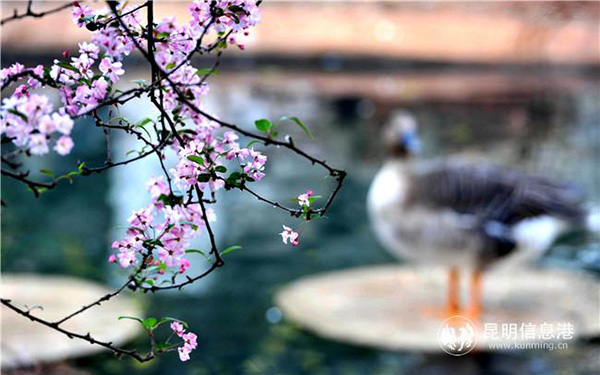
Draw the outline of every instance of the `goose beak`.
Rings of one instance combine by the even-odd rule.
[[[418,136],[415,132],[406,132],[402,134],[401,143],[409,153],[414,154],[418,154],[421,152],[422,146],[421,142]]]

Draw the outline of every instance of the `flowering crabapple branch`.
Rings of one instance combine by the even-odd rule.
[[[58,186],[60,180],[74,181],[77,177],[101,172],[155,155],[163,175],[152,177],[147,184],[150,201],[148,205],[132,213],[124,238],[111,244],[113,251],[108,260],[130,271],[128,278],[120,287],[53,323],[43,319],[3,298],[2,303],[17,313],[66,335],[106,347],[119,355],[128,355],[140,361],[146,361],[163,352],[177,351],[180,359],[186,362],[197,345],[197,338],[185,322],[169,317],[157,318],[119,317],[136,321],[143,326],[150,338],[150,351],[145,355],[99,341],[90,336],[65,330],[61,324],[117,296],[126,289],[143,293],[182,288],[203,278],[225,264],[222,256],[241,247],[231,246],[220,252],[211,224],[217,218],[211,205],[217,203],[216,191],[237,189],[307,222],[325,215],[340,189],[346,174],[298,148],[289,135],[283,140],[278,138],[279,126],[284,122],[296,123],[312,138],[309,130],[297,117],[283,117],[274,122],[264,119],[255,121],[256,134],[205,112],[203,98],[209,93],[208,78],[218,68],[221,54],[230,46],[245,47],[241,40],[259,21],[258,1],[246,0],[213,1],[196,0],[188,6],[190,20],[179,24],[174,17],[155,20],[152,0],[133,6],[127,2],[107,1],[108,8],[96,10],[78,1],[71,4],[74,23],[91,31],[91,42],[79,42],[79,55],[71,57],[69,50],[49,68],[39,65],[29,69],[18,62],[0,71],[3,90],[17,85],[11,95],[4,98],[0,110],[0,132],[3,144],[12,144],[2,156],[2,175],[23,183],[37,196]],[[253,145],[282,147],[325,169],[337,184],[323,205],[315,208],[318,197],[310,191],[297,196],[298,207],[287,207],[256,192],[250,186],[261,181],[265,175],[266,155]],[[51,179],[48,183],[31,180],[18,158],[47,155],[51,149],[60,155],[68,155],[75,145],[70,135],[75,119],[87,116],[105,133],[107,150],[105,164],[93,168],[79,161],[76,170],[58,176],[48,170],[39,171]],[[123,61],[136,50],[149,65],[151,81],[135,80],[137,87],[122,91],[114,87],[124,73]],[[113,117],[113,110],[133,99],[147,97],[157,114],[136,122],[120,117]],[[119,131],[141,142],[141,148],[129,151],[137,155],[118,161],[113,160],[111,136]],[[198,69],[191,64],[195,54],[206,55],[214,52],[216,56],[210,68]],[[282,241],[297,247],[301,233],[283,224]],[[36,91],[43,87],[58,90],[62,105],[56,109],[48,97]],[[210,244],[208,250],[190,248],[193,240],[205,232]],[[196,275],[187,274],[192,262],[199,259],[209,265]],[[3,22],[28,16],[40,17],[45,14],[32,12],[30,1],[25,14],[17,14]],[[166,339],[156,333],[167,322],[172,333]],[[176,155],[176,163],[168,163],[167,154]],[[253,140],[246,146],[242,146],[242,137]],[[140,10],[146,10],[145,23],[141,20]]]

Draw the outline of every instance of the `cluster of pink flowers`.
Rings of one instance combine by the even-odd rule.
[[[12,96],[4,99],[0,111],[0,134],[9,138],[16,146],[27,149],[34,155],[43,155],[49,152],[52,138],[55,138],[53,149],[61,155],[69,154],[73,146],[73,142],[69,135],[73,127],[73,121],[63,110],[53,111],[53,105],[46,96],[30,93],[28,85],[20,85]]]
[[[118,21],[113,23],[114,17],[108,8],[104,8],[97,12],[91,9],[87,4],[83,3],[75,2],[72,11],[73,21],[80,27],[87,27],[92,31],[92,39],[93,43],[103,48],[107,56],[119,61],[124,56],[129,55],[136,47],[134,42],[119,25]],[[125,6],[121,4],[118,7],[121,14],[125,14],[120,18],[131,31],[139,30],[141,26],[139,12],[127,13],[135,9],[133,5]],[[136,39],[139,44],[144,43],[145,39],[141,36]],[[127,2],[122,3],[127,5]]]
[[[98,68],[102,74],[95,73],[92,67],[98,57],[99,47],[92,43],[79,43],[80,49],[79,48],[80,56],[72,58],[70,64],[66,64],[56,60],[50,71],[50,76],[53,80],[61,85],[59,92],[65,109],[70,115],[75,116],[86,114],[95,108],[105,99],[113,84],[117,82],[120,75],[124,74],[121,62],[115,61],[108,57],[104,57],[100,62]]]
[[[71,58],[70,62],[56,60],[49,70],[45,71],[43,66],[39,65],[34,68],[26,68],[18,63],[0,71],[0,78],[4,85],[10,78],[20,82],[28,76],[26,83],[19,85],[11,96],[4,99],[0,111],[0,135],[5,135],[17,146],[27,150],[34,155],[43,155],[49,152],[51,139],[56,138],[53,149],[60,155],[68,155],[73,147],[73,142],[69,135],[73,126],[73,117],[83,115],[95,108],[105,99],[115,83],[124,72],[122,63],[110,57],[103,57],[98,66],[99,73],[94,71],[93,67],[100,55],[100,49],[97,44],[82,42],[79,46],[79,56]],[[32,92],[45,86],[49,80],[59,90],[62,106],[56,111],[47,96]],[[67,57],[71,54],[67,52],[63,55]]]
[[[14,75],[18,82],[26,77],[23,73],[30,72],[27,82],[17,87],[12,96],[5,98],[0,111],[0,134],[5,135],[17,146],[28,150],[35,155],[43,155],[49,151],[49,144],[54,132],[46,129],[67,129],[66,123],[73,123],[68,117],[75,117],[87,114],[106,98],[124,71],[120,60],[136,49],[136,43],[146,49],[146,41],[140,21],[140,16],[133,6],[124,2],[118,6],[122,21],[136,36],[132,40],[107,8],[96,12],[86,4],[75,2],[72,11],[73,20],[80,27],[87,27],[92,33],[92,43],[79,43],[79,56],[71,58],[70,62],[56,60],[47,72],[42,65],[27,69],[21,64],[17,63],[0,71],[0,79],[3,84]],[[227,44],[235,44],[236,33],[248,33],[248,28],[257,24],[260,18],[258,8],[253,0],[214,1],[194,1],[189,8],[191,18],[187,24],[178,24],[174,17],[166,18],[159,22],[156,28],[156,47],[155,60],[164,70],[170,72],[176,69],[170,76],[170,80],[183,90],[197,108],[202,106],[201,99],[208,91],[207,84],[200,84],[201,78],[187,61],[187,55],[197,48],[212,48],[211,42],[203,46],[197,46],[197,41],[212,30],[218,33],[228,32]],[[204,120],[187,106],[183,106],[177,101],[174,90],[166,82],[165,109],[184,118],[189,118],[199,124]],[[48,98],[31,92],[44,86],[50,79],[61,95],[62,105],[55,113]],[[256,180],[262,178],[263,155],[251,153],[252,160],[245,165],[246,173]],[[62,134],[55,142],[54,150],[63,155],[69,154],[74,144],[69,136],[69,132],[56,131]],[[100,60],[97,68],[101,74],[92,68]]]
[[[183,345],[177,348],[180,360],[182,361],[186,361],[190,359],[190,354],[193,350],[197,348],[197,335],[191,332],[186,333],[182,324],[178,322],[171,322],[170,327],[175,334],[183,340]]]
[[[188,8],[192,16],[191,25],[193,29],[196,33],[204,31],[204,25],[207,25],[214,16],[214,20],[210,25],[210,29],[219,32],[224,32],[228,30],[233,30],[233,33],[237,33],[255,25],[260,21],[260,14],[255,1],[249,0],[229,0],[213,1],[195,0]]]
[[[195,236],[199,229],[205,226],[205,220],[200,204],[196,203],[187,205],[182,204],[165,204],[165,198],[169,197],[171,193],[167,184],[162,176],[152,178],[147,185],[152,198],[150,206],[134,212],[128,220],[129,226],[127,233],[127,237],[120,241],[114,241],[111,247],[118,252],[110,255],[109,261],[117,263],[126,268],[136,265],[144,258],[157,257],[153,262],[155,275],[151,275],[154,280],[158,280],[160,275],[164,274],[166,267],[174,267],[173,274],[184,273],[190,265],[189,259],[185,258],[185,251],[189,244],[191,238]],[[206,209],[206,219],[210,222],[217,220],[211,207]]]
[[[79,56],[73,57],[68,61],[55,60],[53,65],[46,71],[42,65],[27,69],[21,64],[17,63],[0,71],[0,79],[3,85],[11,78],[18,82],[27,78],[26,83],[19,85],[11,96],[4,99],[0,111],[0,135],[5,135],[17,146],[28,151],[34,155],[48,154],[53,137],[56,138],[53,149],[61,155],[68,155],[73,147],[73,142],[69,135],[73,124],[72,118],[87,114],[106,98],[119,78],[124,72],[120,59],[135,50],[135,44],[117,23],[101,24],[110,20],[108,8],[97,14],[86,4],[82,4],[75,2],[72,12],[75,21],[80,28],[94,21],[102,25],[92,35],[92,43],[83,42],[79,44]],[[44,87],[48,82],[59,90],[62,106],[55,111],[47,96],[31,92]],[[133,29],[140,29],[139,15],[135,12],[122,17],[123,21]],[[126,12],[134,8],[130,5],[121,11]],[[94,71],[93,67],[99,59],[98,70]],[[70,52],[65,51],[64,58],[69,57]],[[144,39],[140,37],[138,42],[143,43]]]
[[[308,218],[308,212],[310,208],[312,201],[320,197],[315,196],[311,190],[307,190],[306,192],[298,195],[296,199],[298,203],[302,210],[302,213]],[[289,242],[294,247],[299,245],[299,238],[300,234],[295,230],[290,227],[283,225],[283,232],[279,233],[282,238],[283,243],[286,244]]]
[[[115,241],[111,247],[119,252],[110,256],[109,261],[118,263],[125,268],[136,265],[146,252],[149,244],[157,249],[155,265],[163,271],[165,267],[177,267],[181,274],[189,267],[189,260],[185,258],[185,252],[190,240],[205,223],[199,203],[184,204],[182,199],[180,204],[165,204],[165,198],[174,196],[163,177],[154,177],[147,184],[152,200],[150,206],[135,212],[130,216],[126,239]],[[225,175],[226,169],[224,162],[236,160],[244,172],[256,179],[262,178],[266,156],[255,150],[241,147],[237,141],[239,136],[230,130],[219,136],[215,135],[218,124],[203,123],[203,126],[195,126],[195,137],[185,137],[183,146],[175,145],[179,159],[177,165],[170,170],[174,183],[179,190],[180,197],[195,186],[203,191],[208,189],[213,192],[224,187],[226,179]],[[216,217],[212,209],[207,208],[207,221],[215,221]]]

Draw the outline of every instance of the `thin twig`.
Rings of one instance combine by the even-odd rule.
[[[73,6],[75,2],[71,2],[52,9],[47,11],[41,12],[36,12],[32,11],[31,7],[32,7],[33,0],[29,0],[27,5],[26,12],[19,14],[17,9],[14,9],[13,15],[4,19],[0,20],[0,25],[3,25],[8,22],[29,17],[40,18],[51,14],[56,13]]]
[[[145,362],[154,358],[154,353],[150,352],[144,356],[138,354],[136,350],[129,350],[120,348],[113,345],[112,342],[108,342],[100,341],[94,338],[88,333],[84,335],[61,328],[57,323],[48,321],[31,314],[29,311],[22,309],[13,304],[10,299],[0,299],[1,303],[10,309],[32,321],[36,322],[53,329],[63,334],[72,339],[75,338],[83,340],[96,345],[102,346],[112,351],[118,355],[125,355],[130,356],[141,362]]]

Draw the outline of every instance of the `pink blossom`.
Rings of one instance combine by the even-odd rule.
[[[66,135],[70,134],[73,127],[74,122],[73,121],[68,115],[61,115],[57,113],[53,113],[52,118],[55,122],[57,131],[61,132],[61,133]]]
[[[190,350],[186,347],[185,346],[183,347],[179,347],[178,350],[179,357],[182,362],[184,362],[190,359],[189,352],[190,354]]]
[[[237,158],[243,161],[246,158],[250,155],[250,151],[248,149],[244,148],[240,148],[238,144],[236,143],[234,144],[233,144],[231,148],[226,155],[226,159],[228,160],[232,160],[233,158]]]
[[[13,95],[17,98],[28,97],[29,95],[29,90],[28,86],[23,84],[23,85],[18,86],[15,90],[15,91]]]
[[[310,207],[310,202],[309,197],[313,196],[314,193],[310,190],[307,190],[307,192],[298,196],[298,203],[301,207],[302,206]]]
[[[67,84],[74,83],[73,79],[71,76],[73,73],[59,66],[60,61],[56,60],[54,60],[54,64],[50,69],[50,77],[55,81],[61,83]]]
[[[244,172],[256,181],[260,181],[264,176],[263,172],[265,163],[266,163],[267,157],[261,153],[250,148],[250,155],[252,158],[252,160],[244,166]]]
[[[9,69],[9,71],[11,75],[14,75],[22,73],[25,71],[25,66],[18,62],[15,62]]]
[[[95,61],[86,54],[81,54],[80,56],[72,59],[71,65],[78,69],[78,73],[84,78],[89,79],[93,77],[94,73],[91,67],[94,62]]]
[[[228,131],[224,133],[223,138],[223,142],[227,144],[230,144],[236,141],[239,137],[235,132],[231,131]]]
[[[176,248],[162,248],[158,250],[158,256],[169,268],[179,263],[180,258],[184,255],[184,251],[180,249]]]
[[[109,84],[104,78],[100,77],[99,79],[93,81],[91,87],[91,95],[94,100],[95,98],[95,101],[89,103],[95,106],[97,105],[96,101],[98,101],[102,100],[106,97],[107,91]]]
[[[100,49],[97,45],[93,43],[82,42],[78,44],[80,54],[84,55],[84,54],[88,56],[90,59],[94,60],[98,58],[99,53]]]
[[[197,337],[195,333],[190,332],[188,333],[183,335],[182,337],[184,340],[184,347],[187,347],[190,351],[196,348],[197,346]]]
[[[45,115],[43,116],[42,116],[38,124],[38,130],[42,133],[47,134],[51,134],[56,131],[56,124],[54,120],[49,115]]]
[[[179,226],[175,226],[170,228],[168,232],[164,235],[162,241],[165,246],[166,247],[172,250],[182,250],[186,241],[187,233],[183,227]]]
[[[48,153],[49,149],[48,145],[47,136],[43,134],[34,134],[29,138],[29,142],[28,146],[31,154],[36,155],[42,155]]]
[[[108,260],[109,263],[115,263],[117,262],[116,255],[114,254],[110,254]]]
[[[128,222],[130,226],[139,228],[144,229],[152,223],[154,219],[151,208],[145,208],[147,209],[142,209],[135,212],[129,217]]]
[[[66,135],[62,135],[57,141],[55,145],[54,150],[59,154],[63,156],[69,154],[74,145],[73,141],[72,141],[71,137],[70,137]]]
[[[93,12],[90,7],[86,4],[80,4],[79,2],[75,2],[73,7],[72,10],[72,16],[78,27],[82,27],[86,25],[86,23],[85,18],[93,14]]]
[[[153,177],[148,181],[146,185],[151,196],[155,199],[159,197],[164,194],[168,194],[169,190],[168,186],[163,176],[158,177]]]
[[[171,322],[170,327],[174,333],[175,332],[179,337],[182,337],[184,334],[185,333],[183,325],[180,322],[174,321],[175,322]]]
[[[114,249],[118,249],[123,252],[131,252],[135,253],[143,249],[142,244],[139,238],[133,237],[129,237],[124,239],[120,242],[118,241],[114,241],[111,246]]]
[[[123,74],[126,72],[122,68],[122,62],[113,62],[108,58],[103,58],[99,66],[100,71],[106,75],[113,83],[119,80],[118,76]]]
[[[136,253],[136,252],[130,249],[123,249],[123,247],[117,255],[118,260],[120,265],[125,268],[129,267],[137,262]]]
[[[284,231],[279,234],[282,236],[282,240],[284,244],[287,244],[289,239],[291,245],[296,247],[299,243],[299,234],[296,232],[291,228],[284,225],[283,226]]]

